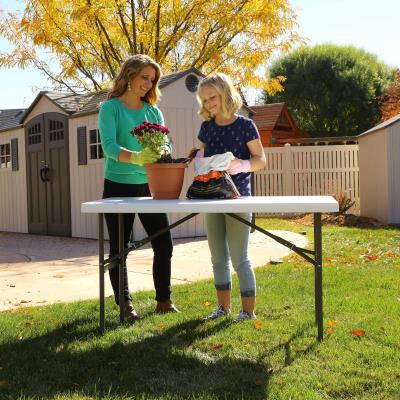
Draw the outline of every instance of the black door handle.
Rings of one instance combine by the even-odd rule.
[[[50,180],[47,174],[50,168],[49,167],[46,163],[41,169],[40,167],[40,177],[43,183],[44,182],[49,182]]]
[[[49,182],[50,180],[47,174],[48,174],[48,173],[50,169],[48,165],[45,165],[44,167],[44,171],[45,181]]]
[[[43,174],[45,173],[45,167],[41,167],[43,168],[40,168],[40,178],[42,182],[46,182],[46,180]]]

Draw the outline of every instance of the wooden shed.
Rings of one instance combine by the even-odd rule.
[[[299,144],[299,138],[309,138],[308,134],[300,130],[296,125],[285,103],[274,103],[252,106],[250,107],[255,113],[252,118],[260,133],[262,143],[264,147],[281,147],[288,143],[292,145],[295,144]]]
[[[362,216],[371,217],[383,222],[391,224],[400,224],[400,117],[400,113],[398,115],[380,124],[358,136],[359,148],[360,190],[360,211]]]
[[[90,238],[97,238],[97,221],[95,216],[80,213],[81,202],[97,199],[102,196],[103,182],[103,158],[98,129],[98,106],[106,99],[107,91],[79,95],[66,92],[46,92],[39,93],[27,110],[0,110],[0,231],[32,233]],[[164,115],[166,124],[170,129],[173,142],[173,152],[176,157],[185,156],[191,148],[197,144],[197,135],[201,122],[197,114],[198,106],[196,95],[197,84],[203,75],[195,67],[163,76],[160,83],[162,96],[158,104]],[[205,235],[203,216],[198,216],[187,223],[180,226],[173,231],[174,237],[192,237]],[[183,192],[193,180],[193,166],[186,171]],[[145,234],[137,217],[135,224],[134,234],[137,239]],[[247,117],[252,110],[245,106],[240,112]],[[169,215],[172,221],[176,220],[180,215]]]

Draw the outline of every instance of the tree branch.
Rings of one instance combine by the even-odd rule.
[[[113,44],[104,26],[98,16],[96,16],[96,23],[98,23],[101,30],[106,38],[108,45],[113,55],[115,60],[119,63],[123,62],[122,61],[122,59],[113,45]]]
[[[160,40],[160,11],[161,9],[160,0],[158,0],[157,6],[156,21],[156,25],[155,44],[155,59],[158,63],[159,48]]]
[[[198,6],[197,4],[193,4],[192,6],[185,15],[180,22],[175,25],[173,31],[170,36],[168,40],[164,45],[163,47],[162,56],[160,56],[160,62],[166,58],[169,53],[172,49],[170,45],[174,39],[175,42],[179,41],[188,30],[190,26],[187,22],[190,16],[194,9]],[[177,35],[179,30],[184,25],[185,25],[184,29],[182,29],[179,35]]]
[[[133,45],[133,54],[136,54],[137,52],[137,46],[136,27],[136,18],[135,5],[134,0],[130,0],[131,7],[132,23],[132,27]]]
[[[68,42],[70,46],[74,50],[75,56],[71,54],[70,55],[70,56],[74,63],[84,76],[91,80],[95,88],[99,86],[95,79],[94,78],[91,73],[88,72],[84,66],[78,51],[74,43],[68,34],[64,33],[64,32],[54,19],[42,2],[39,0],[40,5],[49,17],[55,26],[61,33],[63,36]]]
[[[122,11],[122,7],[120,5],[117,0],[115,0],[115,5],[117,9],[118,14],[120,19],[121,24],[120,26],[124,33],[129,45],[131,55],[133,52],[133,44],[129,34],[127,28]],[[131,4],[133,1],[134,0],[131,0]]]

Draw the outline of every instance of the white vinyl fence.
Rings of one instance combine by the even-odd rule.
[[[299,146],[291,146],[287,144],[283,147],[264,148],[268,164],[266,168],[254,174],[254,195],[262,196],[305,195],[339,195],[344,194],[349,198],[359,203],[359,185],[358,144],[352,145]]]

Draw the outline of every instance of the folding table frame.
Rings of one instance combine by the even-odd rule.
[[[100,330],[102,334],[105,330],[104,281],[104,275],[111,265],[119,264],[119,285],[120,323],[124,322],[123,296],[124,280],[123,270],[125,265],[125,256],[130,252],[138,249],[155,238],[189,220],[200,213],[223,213],[232,217],[273,239],[296,253],[314,266],[315,317],[318,341],[323,340],[323,304],[322,281],[322,237],[321,212],[338,212],[338,204],[332,196],[254,196],[231,200],[154,200],[150,198],[112,198],[82,203],[82,213],[98,213],[99,263],[100,303]],[[301,248],[290,242],[236,215],[243,212],[290,213],[314,213],[314,250]],[[156,233],[141,240],[134,242],[129,248],[124,249],[123,213],[155,213],[163,213],[177,212],[189,214]],[[113,257],[105,258],[104,253],[104,213],[118,213],[119,237],[119,253]]]

